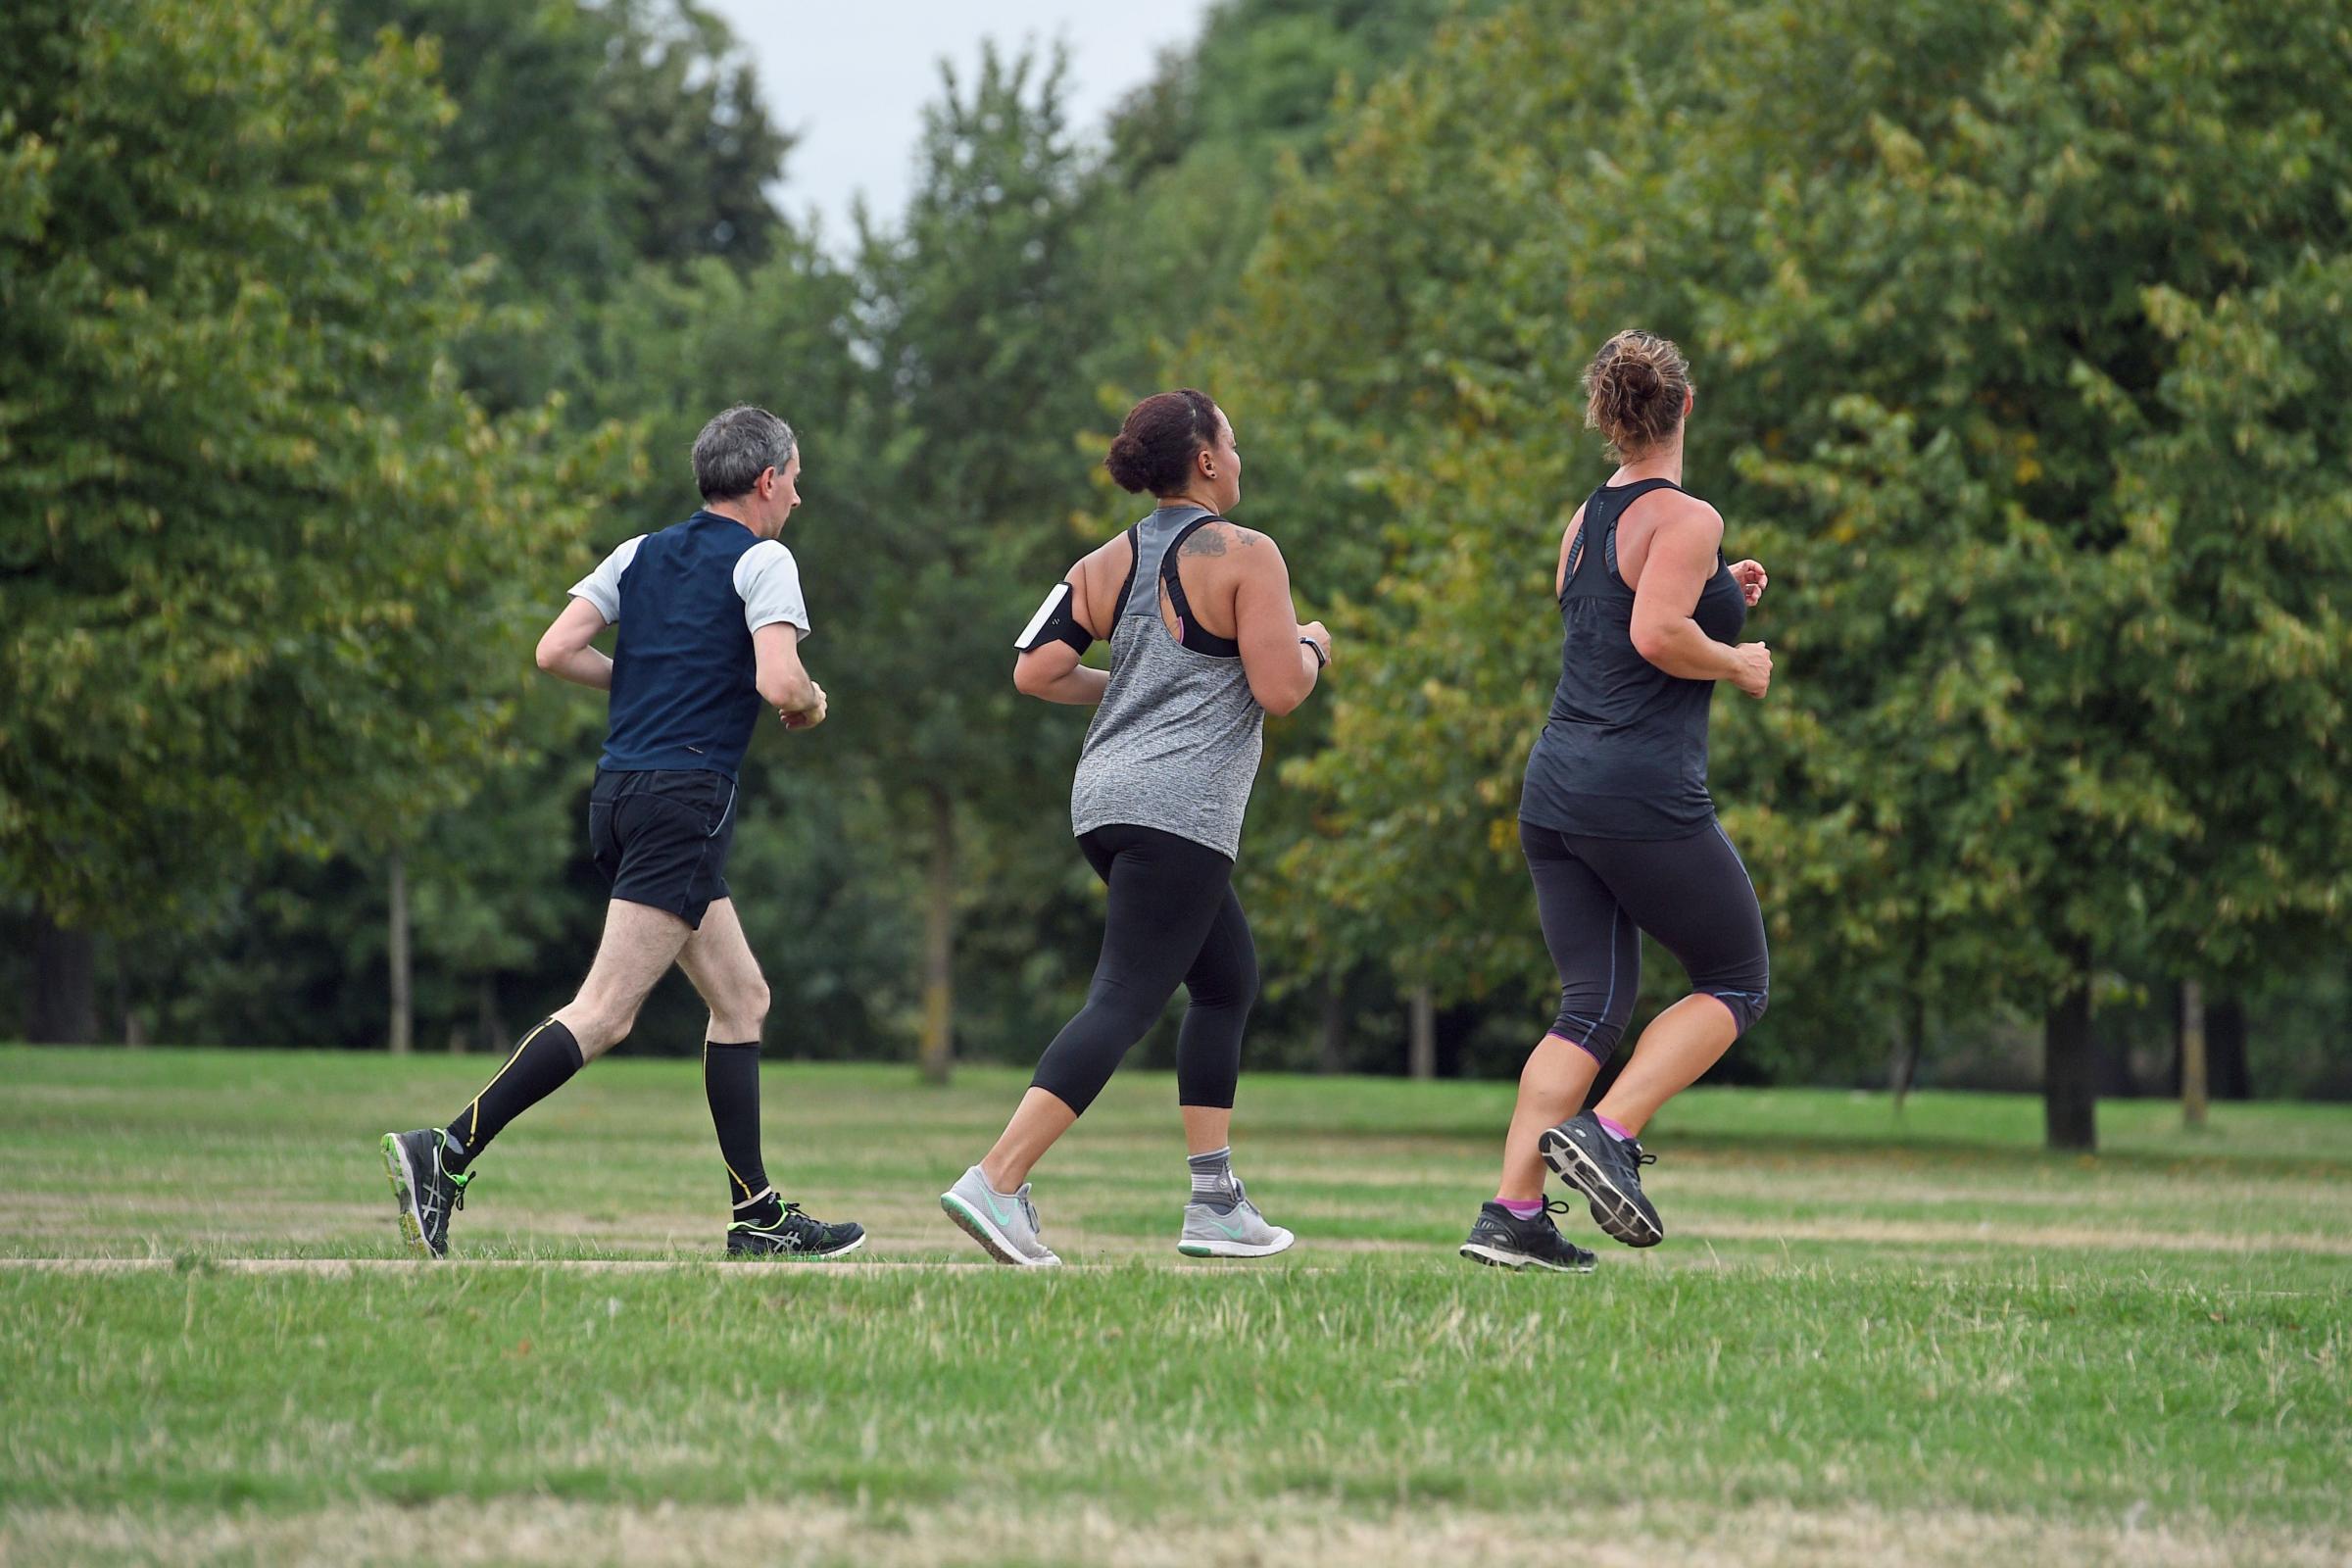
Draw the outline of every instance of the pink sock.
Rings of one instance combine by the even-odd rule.
[[[1634,1141],[1635,1135],[1633,1131],[1611,1118],[1595,1112],[1594,1116],[1597,1123],[1617,1141]]]
[[[1517,1200],[1503,1198],[1498,1195],[1494,1201],[1503,1207],[1515,1217],[1523,1220],[1535,1217],[1544,1211],[1542,1200]]]

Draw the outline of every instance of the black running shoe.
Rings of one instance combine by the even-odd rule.
[[[809,1259],[821,1259],[841,1256],[861,1248],[866,1235],[857,1222],[825,1223],[805,1214],[797,1203],[787,1203],[775,1221],[764,1225],[741,1220],[730,1225],[727,1232],[727,1251],[730,1256],[789,1256]]]
[[[1639,1168],[1655,1162],[1655,1156],[1643,1152],[1637,1141],[1617,1139],[1599,1124],[1592,1111],[1584,1111],[1541,1135],[1541,1152],[1546,1163],[1562,1180],[1588,1198],[1592,1218],[1604,1232],[1625,1245],[1640,1248],[1657,1245],[1665,1237],[1661,1219],[1642,1192]]]
[[[1592,1272],[1596,1263],[1595,1255],[1567,1242],[1549,1218],[1551,1212],[1569,1212],[1569,1203],[1546,1199],[1544,1211],[1522,1220],[1496,1200],[1485,1201],[1466,1241],[1458,1249],[1460,1255],[1482,1263],[1518,1270],[1531,1266],[1565,1272]]]
[[[450,1172],[443,1161],[447,1144],[439,1128],[385,1135],[381,1143],[387,1173],[397,1201],[401,1230],[412,1250],[422,1257],[445,1257],[451,1212],[464,1207],[466,1190],[474,1174]]]

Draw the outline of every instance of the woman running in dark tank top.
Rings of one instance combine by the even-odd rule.
[[[1765,1010],[1769,963],[1759,905],[1739,856],[1717,821],[1706,782],[1708,713],[1719,681],[1761,699],[1773,676],[1769,649],[1738,638],[1768,578],[1755,561],[1724,564],[1721,515],[1682,488],[1685,421],[1694,404],[1685,359],[1670,341],[1630,330],[1605,342],[1586,371],[1587,424],[1604,434],[1622,465],[1571,519],[1561,543],[1555,589],[1563,630],[1561,680],[1527,769],[1520,813],[1521,842],[1537,891],[1542,931],[1561,984],[1559,1013],[1524,1067],[1496,1198],[1485,1203],[1460,1253],[1498,1266],[1590,1270],[1593,1255],[1566,1242],[1548,1218],[1542,1183],[1546,1164],[1586,1199],[1599,1228],[1627,1246],[1655,1246],[1665,1229],[1641,1185],[1641,1131],[1663,1102],[1696,1080]],[[1608,1095],[1589,1110],[1583,1105],[1601,1065],[1613,1055],[1639,991],[1641,934],[1655,936],[1688,969],[1692,992],[1651,1020]]]

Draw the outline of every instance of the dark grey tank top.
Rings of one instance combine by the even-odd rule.
[[[1164,625],[1157,606],[1162,564],[1184,532],[1211,513],[1190,505],[1160,508],[1134,526],[1135,565],[1112,634],[1108,686],[1089,727],[1073,784],[1072,818],[1076,835],[1115,823],[1159,829],[1237,858],[1246,807],[1262,752],[1263,710],[1251,692],[1240,658],[1190,648]]]
[[[1574,835],[1620,840],[1675,840],[1705,829],[1715,817],[1707,783],[1709,714],[1714,682],[1673,677],[1641,656],[1633,645],[1630,628],[1635,593],[1617,570],[1616,526],[1630,503],[1659,488],[1678,488],[1662,478],[1602,487],[1588,500],[1559,601],[1563,629],[1561,671],[1547,722],[1529,759],[1519,815],[1532,824]],[[1716,570],[1703,588],[1692,615],[1702,632],[1719,643],[1736,644],[1745,621],[1746,602],[1719,553]]]

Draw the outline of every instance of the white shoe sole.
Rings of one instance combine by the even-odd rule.
[[[940,1202],[947,1215],[1000,1262],[1010,1266],[1032,1268],[1060,1266],[1060,1258],[1050,1252],[1040,1259],[1023,1254],[984,1214],[951,1191],[941,1196]]]
[[[1474,1243],[1466,1243],[1457,1250],[1461,1256],[1486,1264],[1517,1271],[1532,1267],[1552,1271],[1582,1274],[1593,1272],[1593,1264],[1567,1265],[1550,1262],[1528,1254],[1511,1252]]]
[[[1541,1155],[1555,1174],[1590,1200],[1593,1219],[1605,1233],[1625,1245],[1638,1248],[1655,1246],[1663,1240],[1663,1226],[1654,1223],[1608,1179],[1597,1163],[1574,1141],[1554,1128],[1544,1131],[1540,1142]]]
[[[388,1179],[395,1197],[403,1238],[413,1254],[429,1260],[437,1257],[425,1240],[415,1195],[414,1176],[396,1135],[386,1134],[380,1142]]]
[[[1280,1240],[1269,1244],[1249,1244],[1228,1240],[1180,1240],[1176,1249],[1185,1255],[1199,1257],[1256,1258],[1279,1254],[1291,1249],[1297,1240],[1294,1234],[1285,1230],[1280,1232]]]
[[[821,1263],[845,1257],[862,1249],[867,1239],[864,1234],[846,1245],[828,1251],[816,1252],[761,1251],[729,1249],[722,1255],[728,1259],[757,1263],[773,1261],[789,1263]]]

